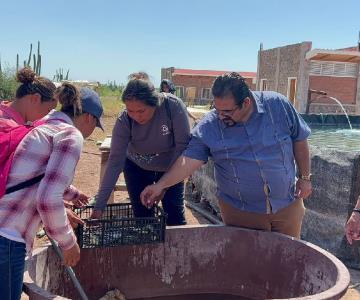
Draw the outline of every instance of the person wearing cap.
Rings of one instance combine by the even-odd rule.
[[[64,200],[64,194],[73,180],[75,169],[79,159],[83,144],[83,140],[91,134],[96,126],[101,127],[100,118],[103,111],[99,96],[91,90],[84,88],[79,92],[73,85],[65,83],[57,90],[50,85],[48,97],[59,101],[61,105],[60,111],[51,110],[43,119],[44,123],[32,129],[18,145],[15,152],[8,178],[6,188],[15,186],[37,176],[44,175],[41,181],[25,188],[4,195],[0,200],[0,291],[1,299],[11,299],[18,300],[21,296],[23,275],[25,262],[25,255],[31,251],[36,232],[42,222],[48,235],[57,242],[63,254],[65,264],[72,267],[80,260],[80,250],[74,233],[65,212]],[[45,92],[39,88],[37,92],[41,98]],[[27,83],[26,89],[30,88],[32,83]]]
[[[17,80],[20,84],[16,92],[16,98],[12,101],[4,101],[0,103],[0,122],[14,126],[23,125],[37,120],[47,115],[51,110],[56,108],[58,101],[54,97],[54,93],[56,89],[55,85],[48,79],[44,77],[38,76],[35,73],[31,68],[26,67],[19,70],[16,75],[17,76]],[[71,184],[66,190],[64,194],[64,200],[70,202],[76,206],[86,204],[88,201],[88,196],[83,193]],[[72,226],[76,227],[80,224],[84,223],[71,208],[67,208],[66,210],[68,218]]]
[[[175,95],[176,89],[172,81],[168,79],[163,79],[160,84],[160,92],[170,93]]]
[[[175,86],[171,80],[167,79],[163,79],[161,82],[160,87],[160,92],[166,93],[175,94],[176,90]],[[187,113],[190,118],[195,122],[195,126],[197,124],[198,120],[198,118],[187,109]]]
[[[153,211],[144,208],[140,201],[140,193],[146,185],[150,184],[159,179],[162,175],[181,154],[186,147],[190,136],[190,129],[185,105],[180,99],[169,93],[160,93],[156,91],[147,74],[143,72],[131,74],[130,79],[122,95],[122,99],[125,104],[126,108],[119,116],[114,126],[108,163],[96,198],[95,210],[92,214],[92,218],[99,218],[104,210],[121,172],[124,172],[124,177],[135,217],[153,217]],[[169,189],[165,193],[162,203],[164,209],[167,214],[167,225],[181,225],[186,224],[184,212],[184,183],[180,182]]]
[[[100,98],[97,93],[93,90],[89,88],[81,88],[81,99],[82,113],[88,113],[94,117],[95,117],[96,121],[96,127],[97,127],[104,131],[104,128],[101,119],[101,117],[103,113],[103,109]]]
[[[302,221],[305,211],[303,200],[311,194],[310,167],[310,157],[307,139],[311,130],[286,97],[278,93],[269,91],[251,92],[244,79],[236,72],[217,77],[212,86],[212,91],[215,101],[215,108],[205,115],[199,123],[192,131],[191,139],[187,148],[170,169],[156,184],[150,185],[141,193],[141,200],[145,207],[150,207],[161,198],[164,190],[189,176],[211,158],[214,163],[214,175],[217,186],[217,195],[222,218],[227,225],[278,232],[300,238]],[[296,180],[296,166],[298,175]]]

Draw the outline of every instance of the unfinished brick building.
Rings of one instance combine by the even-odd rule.
[[[210,103],[213,99],[213,95],[211,93],[211,87],[216,77],[225,73],[229,73],[230,71],[197,70],[189,69],[182,69],[172,67],[168,68],[161,68],[161,79],[170,79],[175,84],[176,88],[176,92],[177,96],[184,100],[188,105],[202,105]],[[255,89],[256,83],[256,72],[239,72],[245,79],[247,83],[251,89]]]
[[[274,90],[286,95],[300,112],[321,113],[342,113],[341,108],[329,97],[333,97],[339,100],[343,105],[349,114],[360,114],[360,78],[359,74],[360,58],[359,47],[353,47],[335,50],[317,49],[311,49],[313,43],[309,42],[304,42],[266,50],[261,47],[258,53],[257,90]]]

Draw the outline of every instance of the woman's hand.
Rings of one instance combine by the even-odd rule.
[[[78,225],[84,225],[84,221],[73,211],[69,208],[66,208],[66,213],[71,226],[75,229],[76,227],[77,229]]]
[[[86,206],[89,202],[90,197],[81,192],[80,192],[78,197],[72,201],[74,205],[76,208],[80,208]]]
[[[80,259],[80,249],[77,243],[75,243],[75,245],[71,248],[67,250],[62,250],[63,253],[64,263],[66,266],[70,266],[72,267],[76,265]]]

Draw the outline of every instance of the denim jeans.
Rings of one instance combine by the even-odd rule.
[[[149,217],[153,215],[153,210],[149,209],[142,205],[140,199],[140,195],[142,191],[146,186],[158,181],[165,172],[160,172],[144,170],[128,159],[126,159],[124,170],[124,176],[130,199],[133,209],[135,217]],[[167,225],[171,226],[178,225],[186,225],[184,205],[184,182],[180,182],[167,190],[162,201],[162,205],[168,217],[167,220]]]
[[[24,243],[13,241],[1,236],[0,237],[0,300],[19,300],[21,296],[22,291],[23,279],[24,268],[25,264],[26,246]]]

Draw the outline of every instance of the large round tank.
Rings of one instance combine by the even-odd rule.
[[[167,229],[165,243],[161,244],[130,246],[122,246],[110,248],[82,249],[81,260],[75,269],[78,278],[90,299],[98,299],[111,289],[118,289],[124,293],[128,299],[204,299],[303,299],[311,300],[340,299],[348,287],[350,276],[345,266],[336,258],[324,250],[309,243],[293,239],[281,234],[271,233],[224,226],[202,225],[198,226],[184,226]],[[53,299],[58,295],[58,299],[80,299],[77,292],[52,248],[48,247],[35,250],[32,258],[28,260],[25,275],[25,288],[31,299]]]

